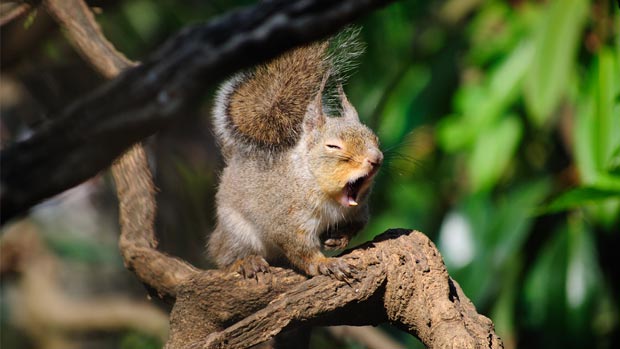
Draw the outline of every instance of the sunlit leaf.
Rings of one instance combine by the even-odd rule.
[[[609,160],[606,170],[610,175],[614,175],[620,177],[620,146],[616,148],[616,149],[612,154]]]
[[[591,184],[596,180],[597,174],[597,169],[596,160],[594,152],[594,144],[596,140],[594,136],[594,125],[596,121],[593,105],[594,101],[590,92],[593,87],[589,87],[588,93],[584,93],[580,98],[577,106],[575,120],[575,126],[573,129],[575,141],[574,145],[574,149],[577,167],[579,171],[581,182],[585,184]]]
[[[529,43],[524,43],[512,51],[510,55],[491,71],[487,80],[481,85],[464,86],[456,95],[456,105],[462,112],[461,116],[451,116],[443,119],[438,125],[437,131],[440,144],[446,151],[452,152],[469,146],[484,134],[510,106],[518,97],[522,81],[524,77],[533,55],[533,46]]]
[[[489,99],[482,104],[480,108],[486,108],[490,114],[502,114],[510,104],[514,102],[519,95],[520,90],[522,86],[522,82],[526,75],[527,71],[531,64],[535,52],[533,44],[528,41],[524,41],[513,50],[506,60],[494,70],[490,76],[488,85]],[[486,118],[492,120],[491,116]]]
[[[578,187],[580,188],[575,188],[564,193],[555,199],[549,204],[539,210],[545,213],[556,212],[575,208],[594,203],[600,202],[611,199],[620,199],[620,190],[615,190],[603,189],[595,187]]]
[[[474,192],[491,188],[497,181],[503,173],[510,161],[512,160],[523,131],[521,121],[515,116],[509,116],[502,120],[494,127],[490,128],[480,135],[477,139],[467,164],[471,190]]]
[[[582,29],[588,14],[587,0],[553,0],[548,6],[536,29],[536,49],[535,56],[529,70],[524,88],[524,94],[529,117],[534,124],[541,125],[547,121],[558,104],[566,89],[567,83],[575,62],[575,56],[582,34]]]
[[[595,117],[594,149],[597,169],[603,171],[608,164],[612,156],[613,152],[620,144],[620,115],[613,115],[614,107],[614,96],[620,89],[620,83],[618,83],[620,72],[617,60],[612,51],[608,49],[604,49],[599,53],[596,72],[596,80],[593,93],[595,97],[594,109]]]
[[[518,46],[496,67],[491,71],[483,87],[483,93],[468,103],[464,104],[463,114],[464,120],[469,126],[477,131],[476,136],[478,136],[480,131],[493,124],[507,109],[518,97],[522,81],[529,66],[534,52],[533,47],[528,41]]]
[[[454,115],[443,117],[437,125],[437,136],[438,142],[442,149],[448,152],[454,152],[468,146],[474,138],[473,128],[467,126],[466,122],[463,122],[461,117]]]

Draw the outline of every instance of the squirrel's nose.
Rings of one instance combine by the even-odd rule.
[[[377,167],[381,165],[383,159],[383,155],[380,150],[374,149],[369,149],[367,154],[366,161],[373,167]]]

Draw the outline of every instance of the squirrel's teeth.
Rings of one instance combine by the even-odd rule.
[[[359,191],[364,184],[368,177],[368,175],[357,178],[354,180],[347,183],[343,189],[342,195],[340,199],[340,203],[345,207],[358,206],[358,202],[356,201],[359,195]]]

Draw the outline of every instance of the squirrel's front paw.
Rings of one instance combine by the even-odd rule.
[[[348,244],[350,240],[349,236],[343,235],[345,236],[335,237],[331,237],[327,239],[323,242],[323,248],[327,250],[341,250],[345,248]]]
[[[357,271],[354,265],[348,263],[346,259],[342,258],[333,258],[321,257],[307,265],[306,270],[308,274],[313,276],[318,275],[324,275],[331,276],[339,280],[344,281],[354,278]]]
[[[238,260],[227,268],[233,272],[237,272],[246,278],[256,278],[258,273],[267,273],[269,270],[269,265],[267,261],[261,256],[255,255],[250,255]]]

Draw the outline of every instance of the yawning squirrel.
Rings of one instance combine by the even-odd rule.
[[[267,270],[268,263],[279,264],[287,263],[309,275],[325,274],[341,279],[351,276],[352,266],[338,258],[324,256],[320,249],[343,249],[351,237],[363,228],[368,219],[367,199],[373,179],[383,160],[376,135],[359,121],[357,113],[343,92],[340,64],[344,64],[338,51],[352,46],[333,38],[292,50],[265,64],[237,75],[223,84],[218,93],[213,111],[215,132],[220,143],[226,164],[217,193],[217,225],[208,242],[208,252],[219,267],[237,271],[248,277]],[[323,98],[328,102],[331,95],[338,106],[334,108],[324,108]]]

